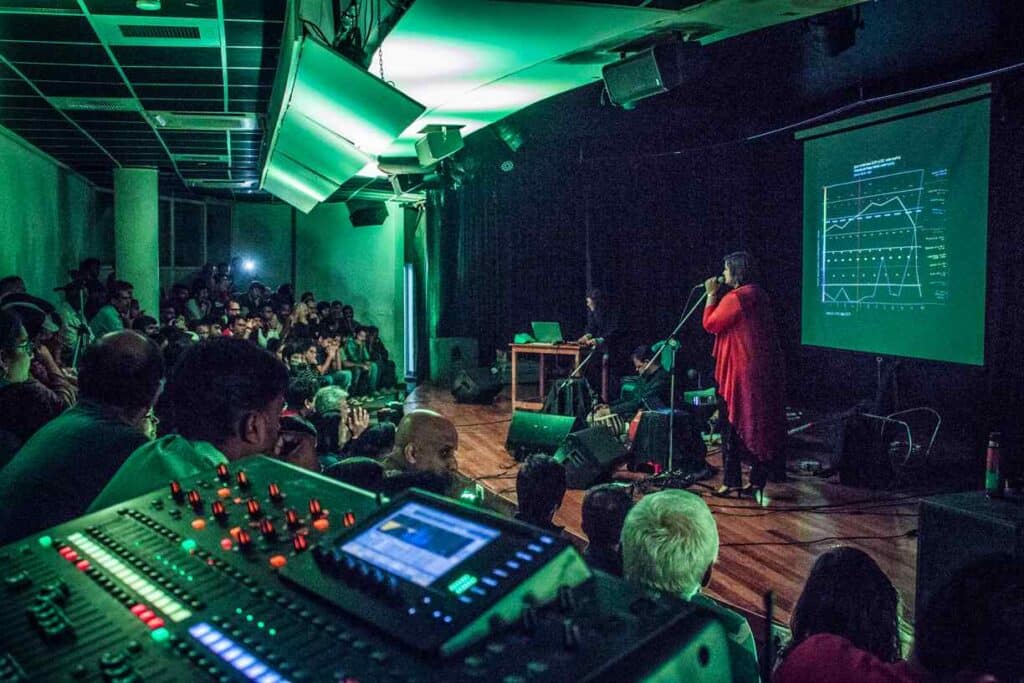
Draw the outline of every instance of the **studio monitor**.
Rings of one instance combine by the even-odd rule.
[[[572,429],[575,422],[575,417],[523,411],[514,411],[505,446],[506,450],[518,461],[531,454],[540,452],[553,454]]]
[[[503,386],[499,378],[488,368],[476,368],[469,370],[461,370],[456,373],[452,381],[451,392],[457,403],[468,403],[487,404],[492,402]]]
[[[384,202],[374,201],[349,201],[347,205],[349,212],[351,224],[356,227],[378,226],[383,224],[388,216],[387,206]]]
[[[564,440],[554,457],[566,467],[567,488],[582,490],[588,488],[608,474],[611,470],[626,454],[625,448],[616,436],[603,426],[589,428],[572,433]]]
[[[639,100],[670,91],[691,75],[688,68],[692,60],[696,66],[697,60],[693,59],[700,50],[699,43],[670,42],[656,45],[616,62],[605,65],[602,69],[602,76],[610,100],[617,106],[627,107]]]
[[[425,132],[424,136],[416,141],[415,146],[418,161],[423,166],[429,166],[454,154],[462,148],[464,144],[460,130],[456,127],[445,127],[438,130],[430,130]]]

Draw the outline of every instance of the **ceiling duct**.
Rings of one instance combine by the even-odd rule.
[[[279,63],[272,93],[268,126],[271,132],[262,159],[261,188],[305,212],[324,201],[393,142],[408,126],[424,112],[425,108],[312,36],[302,35],[297,19],[295,3],[289,0]]]
[[[198,113],[162,111],[147,111],[146,116],[157,130],[218,131],[250,131],[260,128],[258,115],[251,113],[241,114]]]
[[[49,97],[48,101],[56,108],[66,111],[140,111],[141,107],[139,101],[133,98],[95,97],[62,96],[58,97]]]

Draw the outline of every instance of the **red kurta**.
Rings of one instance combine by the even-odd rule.
[[[750,452],[762,463],[782,454],[785,432],[782,390],[782,362],[767,294],[757,285],[747,284],[726,293],[718,303],[705,307],[702,324],[708,332],[716,335],[713,350],[718,391],[727,403],[729,420]]]

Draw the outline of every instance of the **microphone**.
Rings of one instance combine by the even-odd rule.
[[[720,275],[715,278],[719,284],[725,284],[725,278]],[[693,287],[693,289],[697,289],[704,286],[704,282],[702,281]]]

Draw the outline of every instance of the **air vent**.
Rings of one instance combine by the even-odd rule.
[[[146,113],[153,126],[160,130],[222,131],[250,131],[260,128],[258,115],[254,114],[215,114],[161,111],[151,111]]]
[[[171,154],[172,158],[175,162],[182,163],[228,163],[230,160],[228,155],[210,154]]]
[[[191,48],[198,47],[220,47],[220,29],[217,19],[193,18],[184,19],[180,17],[156,15],[149,16],[137,15],[133,16],[102,14],[93,14],[89,18],[98,37],[106,44],[112,46],[171,47]]]
[[[257,183],[257,179],[240,180],[202,179],[186,179],[187,184],[193,187],[204,189],[254,190]]]
[[[48,101],[58,109],[68,111],[140,111],[141,108],[138,101],[132,98],[84,97],[49,97]]]
[[[136,25],[120,25],[119,28],[122,36],[128,39],[151,38],[185,40],[199,40],[201,35],[199,28],[195,26],[176,26]]]

